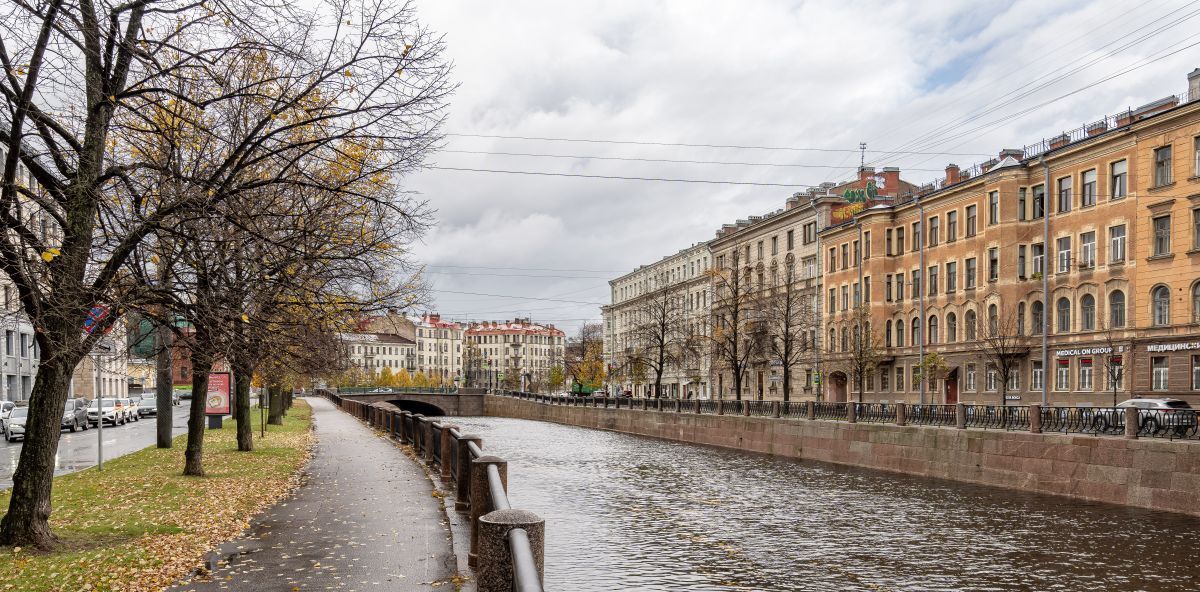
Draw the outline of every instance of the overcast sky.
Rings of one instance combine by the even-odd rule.
[[[788,196],[808,185],[851,178],[859,161],[858,143],[868,142],[867,164],[901,167],[903,179],[921,184],[938,176],[949,161],[967,167],[1007,147],[1020,148],[1109,114],[1186,90],[1186,74],[1200,65],[1200,3],[1177,0],[965,2],[829,1],[506,1],[423,0],[419,6],[425,23],[444,33],[460,87],[452,102],[447,132],[446,148],[430,162],[439,167],[740,182],[783,186],[684,183],[429,170],[407,180],[437,211],[438,225],[416,249],[434,291],[432,308],[454,319],[505,319],[523,315],[571,329],[600,315],[598,303],[609,302],[607,280],[713,236],[720,224],[780,208]],[[602,143],[595,140],[744,146],[721,148]],[[595,157],[706,161],[743,164],[708,164],[604,160]],[[577,142],[470,137],[464,134],[593,140]],[[885,154],[898,149],[952,154]],[[501,155],[496,152],[577,157]]]

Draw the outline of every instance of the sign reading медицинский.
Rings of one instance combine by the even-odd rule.
[[[231,374],[227,372],[214,372],[209,375],[207,392],[205,402],[205,415],[227,415],[231,413],[230,403],[231,395]]]
[[[1185,343],[1153,344],[1147,345],[1147,352],[1165,352],[1185,350],[1193,350],[1200,349],[1200,342],[1187,342]]]

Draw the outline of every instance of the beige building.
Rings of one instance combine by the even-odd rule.
[[[669,353],[663,366],[663,397],[710,399],[710,361],[705,344],[711,310],[710,279],[708,273],[712,261],[708,242],[696,244],[610,281],[611,304],[602,307],[604,331],[604,356],[609,372],[610,388],[617,392],[630,392],[637,397],[652,396],[660,343]]]
[[[115,327],[97,343],[91,354],[85,356],[75,368],[70,386],[71,396],[91,399],[95,397],[98,383],[101,397],[121,398],[129,396],[129,358],[127,344],[127,336],[123,321],[118,321]]]
[[[390,333],[355,332],[339,334],[345,358],[351,368],[362,369],[367,377],[375,377],[385,368],[389,368],[394,374],[405,368],[411,373],[416,371],[415,342],[405,337]]]
[[[435,375],[440,376],[444,384],[461,384],[463,376],[463,350],[464,330],[462,326],[455,322],[443,320],[438,313],[426,313],[420,317],[408,319],[415,326],[416,356],[416,370],[431,376]]]
[[[563,364],[565,355],[565,333],[551,324],[542,325],[525,318],[499,322],[493,321],[471,323],[465,331],[465,340],[472,355],[465,366],[471,384],[498,385],[507,383],[512,386],[528,388],[531,383],[545,384],[552,368]]]

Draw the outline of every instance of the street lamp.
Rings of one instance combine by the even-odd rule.
[[[101,353],[111,353],[112,347],[97,343],[91,353],[93,360],[94,382],[94,397],[97,408],[97,435],[98,439],[97,444],[97,471],[103,470],[103,444],[102,435],[104,418],[101,391]]]

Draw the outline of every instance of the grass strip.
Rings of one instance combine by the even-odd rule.
[[[260,438],[258,408],[253,409],[255,451],[237,452],[234,422],[226,421],[223,429],[206,432],[204,462],[206,478],[181,476],[186,435],[177,436],[171,449],[148,448],[105,462],[103,472],[92,468],[54,479],[51,526],[64,543],[51,553],[17,547],[0,547],[0,591],[159,591],[199,567],[206,552],[244,531],[251,518],[288,494],[298,483],[300,470],[311,452],[311,408],[302,400],[296,400],[282,426],[267,426],[266,438]],[[7,510],[9,491],[0,492],[0,510]]]

